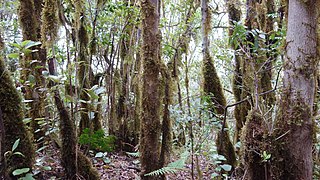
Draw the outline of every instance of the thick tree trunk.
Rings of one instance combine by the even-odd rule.
[[[141,178],[144,180],[158,179],[158,176],[144,176],[144,174],[149,173],[159,168],[159,140],[161,127],[160,124],[160,60],[160,43],[159,20],[160,19],[158,9],[160,5],[158,0],[146,0],[141,2],[142,20],[142,37],[143,41],[142,48],[143,75],[142,110],[141,135],[140,147],[141,155],[141,165],[142,171]]]
[[[301,0],[290,0],[288,6],[288,22],[286,54],[287,55],[284,63],[283,92],[281,98],[281,113],[278,119],[277,125],[278,131],[277,136],[281,137],[275,142],[279,151],[277,155],[274,159],[277,163],[273,170],[277,173],[276,179],[288,179],[293,180],[308,179],[312,179],[313,162],[312,161],[312,139],[314,124],[312,119],[313,113],[313,107],[315,98],[316,78],[316,73],[318,61],[317,40],[317,21],[319,14],[319,1],[315,0],[299,1]]]
[[[31,135],[27,130],[23,121],[24,118],[22,101],[21,97],[14,84],[10,76],[10,72],[6,68],[4,61],[0,55],[0,72],[1,76],[0,81],[0,102],[1,120],[3,123],[3,127],[1,127],[1,132],[4,137],[2,137],[1,148],[1,156],[12,149],[12,146],[16,140],[20,139],[20,143],[15,151],[20,152],[25,156],[18,156],[14,155],[10,157],[6,157],[7,164],[1,164],[2,167],[5,166],[4,170],[6,175],[12,176],[12,171],[16,169],[23,168],[32,168],[33,163],[34,159],[34,150],[31,139]],[[3,45],[3,42],[0,42],[1,46]]]

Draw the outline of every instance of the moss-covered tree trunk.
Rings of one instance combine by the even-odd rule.
[[[44,100],[45,96],[41,89],[44,85],[44,79],[42,75],[42,70],[45,68],[39,68],[40,66],[44,67],[46,59],[45,54],[45,50],[38,47],[32,47],[38,50],[37,52],[26,54],[22,57],[20,61],[20,65],[22,69],[21,75],[21,79],[26,90],[25,95],[25,99],[33,101],[30,104],[31,109],[29,111],[28,115],[32,120],[31,124],[34,132],[35,131],[41,128],[38,123],[39,120],[44,120],[45,116],[45,112],[44,110],[45,104]],[[26,0],[20,0],[19,15],[20,22],[23,36],[23,40],[40,41],[41,37],[40,30],[41,21],[39,21],[41,16],[42,1]],[[44,135],[43,131],[38,131],[35,135],[36,140],[40,138]]]
[[[142,104],[142,114],[140,142],[141,162],[142,173],[141,174],[141,179],[148,180],[158,179],[158,176],[143,176],[147,173],[149,173],[159,168],[159,140],[161,127],[160,124],[160,81],[159,77],[160,69],[160,44],[159,21],[160,18],[158,10],[160,5],[158,0],[147,0],[141,2],[142,35],[143,44],[142,42],[142,52],[143,72],[142,79],[143,77]]]
[[[201,8],[202,12],[202,38],[203,46],[202,44],[203,60],[203,72],[204,80],[203,89],[205,94],[210,97],[210,104],[209,110],[213,113],[218,114],[217,118],[219,118],[222,124],[222,120],[220,116],[223,116],[226,105],[226,100],[224,96],[221,83],[216,70],[211,56],[209,50],[209,40],[208,36],[211,29],[211,15],[209,11],[208,4],[208,0],[202,0]],[[227,124],[225,124],[225,130],[219,130],[216,141],[217,149],[218,153],[226,158],[226,163],[234,167],[236,163],[236,159],[233,145],[230,140],[229,134],[227,128]]]
[[[273,158],[275,167],[272,169],[276,174],[275,179],[290,179],[294,180],[303,179],[312,179],[313,162],[312,161],[312,139],[314,127],[313,118],[313,106],[315,101],[316,77],[317,67],[319,60],[319,56],[317,48],[317,30],[319,26],[319,12],[320,2],[316,0],[301,1],[299,0],[291,0],[288,5],[288,16],[286,56],[284,64],[283,90],[281,97],[281,112],[277,121],[277,141],[273,142],[277,144],[274,157]]]
[[[1,150],[2,154],[11,151],[13,143],[20,138],[20,142],[17,149],[14,151],[24,153],[24,156],[14,155],[10,157],[7,157],[5,167],[6,176],[12,176],[12,171],[16,169],[23,168],[28,168],[32,169],[32,167],[34,160],[34,148],[31,139],[31,134],[29,134],[23,122],[24,116],[23,110],[22,99],[14,84],[12,79],[11,79],[9,70],[7,70],[3,57],[3,53],[1,52],[0,57],[0,76],[1,74],[0,82],[0,103],[1,117],[4,126],[5,136],[2,143]],[[1,51],[3,42],[1,42]]]
[[[89,95],[86,93],[86,89],[91,89],[90,82],[90,72],[91,68],[90,65],[88,47],[89,43],[89,39],[86,25],[87,21],[85,11],[85,7],[82,3],[82,1],[74,0],[75,12],[75,18],[74,27],[76,31],[76,36],[75,40],[76,40],[75,44],[77,45],[78,53],[77,59],[78,65],[77,79],[78,79],[79,92],[78,92],[81,100],[80,105],[80,113],[79,134],[81,134],[85,128],[92,129],[90,120],[94,118],[90,116],[93,112],[92,105],[88,102],[91,100]]]
[[[241,95],[242,87],[241,89],[242,83],[242,75],[240,65],[241,61],[241,57],[237,51],[239,50],[239,47],[234,46],[234,44],[231,44],[231,47],[236,51],[234,54],[234,71],[232,87],[234,95],[234,97],[236,102],[240,102],[241,100]],[[231,39],[233,35],[234,31],[233,30],[234,27],[237,22],[240,22],[241,18],[241,10],[239,6],[240,2],[237,0],[233,1],[227,0],[226,3],[227,5],[227,9],[229,17],[229,24],[231,27],[229,30],[229,39]],[[240,108],[239,106],[235,106],[234,115],[236,122],[236,128],[234,138],[235,143],[240,140],[239,139],[240,133],[243,126],[240,115]]]

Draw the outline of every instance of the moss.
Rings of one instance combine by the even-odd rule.
[[[210,56],[208,52],[205,55],[203,62],[203,72],[204,80],[203,89],[205,93],[205,94],[210,96],[210,100],[209,104],[213,104],[209,106],[209,110],[213,113],[215,111],[218,115],[223,116],[225,110],[226,104],[226,100],[224,96],[222,87],[211,57]],[[217,150],[219,154],[224,155],[227,160],[224,162],[230,165],[234,168],[236,164],[236,158],[234,148],[232,143],[231,143],[228,131],[224,130],[219,130],[216,141],[217,146]],[[225,128],[229,127],[227,126],[229,125],[225,124]]]
[[[83,153],[79,152],[78,155],[78,159],[77,157],[78,163],[78,167],[79,173],[81,177],[87,180],[99,180],[100,178],[100,176],[97,170],[93,167],[91,162]]]
[[[44,0],[44,4],[43,9],[41,14],[42,18],[42,23],[41,34],[43,45],[43,46],[47,47],[51,47],[52,46],[54,41],[56,40],[59,26],[58,15],[58,4],[57,0]]]
[[[226,105],[226,101],[223,92],[219,77],[218,78],[217,72],[214,66],[213,61],[209,53],[206,53],[204,58],[203,65],[203,76],[204,80],[203,85],[203,90],[207,96],[210,96],[211,102],[214,106],[215,107],[211,107],[211,112],[217,111],[215,112],[223,116],[224,112],[224,108]]]
[[[40,22],[37,22],[34,13],[35,9],[33,0],[20,0],[19,13],[19,19],[21,26],[24,40],[28,40],[37,41],[37,24]]]
[[[56,90],[54,93],[54,97],[56,106],[59,112],[60,122],[60,132],[62,140],[61,157],[61,163],[65,170],[67,180],[68,179],[74,179],[76,174],[77,174],[76,153],[76,146],[77,146],[75,130],[73,122],[61,99],[59,92]]]
[[[248,114],[245,126],[243,127],[241,139],[242,145],[241,151],[242,157],[242,163],[247,170],[246,179],[265,179],[266,177],[270,177],[270,167],[268,162],[263,162],[261,156],[264,151],[272,156],[274,151],[271,148],[271,138],[266,131],[267,127],[265,127],[263,118],[257,110],[251,110]]]
[[[20,142],[16,152],[20,152],[24,154],[24,157],[15,155],[7,161],[7,171],[10,175],[13,170],[21,168],[32,168],[34,160],[34,148],[32,144],[31,137],[25,126],[23,122],[24,117],[23,110],[22,99],[20,95],[16,89],[12,80],[9,72],[5,67],[4,60],[0,56],[0,108],[2,112],[2,117],[4,125],[5,135],[4,139],[4,143],[0,152],[4,153],[11,150],[12,146],[17,139],[20,139]]]
[[[154,1],[141,1],[142,34],[143,44],[141,54],[142,54],[143,70],[142,105],[142,110],[140,147],[141,157],[140,156],[142,173],[141,174],[141,179],[146,180],[159,179],[159,176],[144,176],[144,174],[151,172],[159,168],[159,148],[160,128],[161,130],[160,121],[160,75],[159,77],[160,69],[160,45],[159,22],[159,16],[158,11],[156,8],[158,3]]]

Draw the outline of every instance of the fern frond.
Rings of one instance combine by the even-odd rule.
[[[134,157],[140,157],[140,153],[138,152],[126,152],[126,154],[127,154]]]
[[[180,170],[184,170],[185,163],[189,155],[189,152],[187,151],[183,153],[182,153],[179,160],[169,163],[168,166],[162,168],[151,172],[144,175],[145,176],[155,176],[162,175],[166,174],[175,173]]]

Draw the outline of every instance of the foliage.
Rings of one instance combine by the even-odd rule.
[[[187,150],[186,152],[182,153],[180,159],[177,160],[168,164],[167,166],[160,169],[156,170],[144,175],[145,176],[155,176],[167,174],[172,173],[174,173],[180,170],[184,170],[186,164],[186,160],[187,160],[190,154]]]
[[[12,173],[13,176],[19,176],[25,174],[25,176],[18,179],[21,180],[34,180],[33,175],[31,173],[27,173],[30,171],[30,168],[18,168],[20,169],[15,169]],[[9,161],[11,160],[13,155],[16,155],[25,157],[21,152],[17,152],[16,150],[20,142],[20,139],[17,139],[12,146],[11,151],[9,151],[5,152],[5,161]]]
[[[90,129],[86,128],[87,129],[84,129],[79,139],[79,143],[82,145],[88,145],[90,149],[96,150],[98,151],[111,152],[115,150],[116,137],[114,136],[105,136],[104,131],[101,129],[92,133],[91,134]]]

